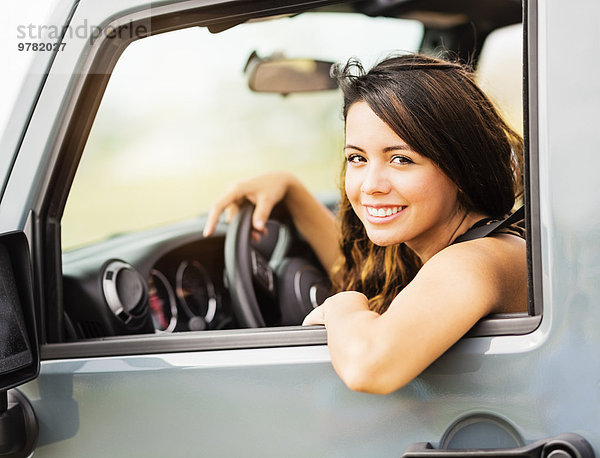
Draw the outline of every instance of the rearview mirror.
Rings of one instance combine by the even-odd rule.
[[[277,55],[264,58],[259,57],[254,51],[249,58],[244,71],[248,76],[248,83],[251,90],[256,92],[279,93],[285,95],[292,93],[329,90],[337,88],[337,81],[329,75],[333,62],[322,61],[311,59],[296,58],[292,59]]]

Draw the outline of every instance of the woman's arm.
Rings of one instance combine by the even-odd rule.
[[[312,195],[297,178],[292,176],[289,182],[288,189],[284,198],[284,202],[290,213],[296,227],[309,243],[327,272],[330,272],[335,262],[341,254],[339,243],[340,228],[337,220],[332,212]]]
[[[292,173],[282,172],[273,172],[232,184],[221,198],[216,201],[210,209],[203,235],[208,236],[213,233],[216,227],[220,214],[227,210],[235,212],[239,204],[246,198],[256,206],[252,218],[253,228],[259,232],[264,232],[265,224],[274,206],[281,201],[286,205],[298,230],[305,238],[314,250],[325,269],[329,271],[340,254],[338,241],[339,227],[334,215],[310,193],[302,183]]]
[[[511,301],[521,301],[523,297],[514,297],[516,283],[526,285],[525,247],[509,250],[518,257],[509,262],[509,256],[497,255],[498,240],[488,239],[449,247],[435,255],[424,265],[415,278],[392,302],[388,310],[382,316],[369,310],[366,297],[356,292],[346,292],[335,295],[308,315],[304,324],[325,324],[332,363],[337,373],[351,389],[373,393],[390,393],[410,382],[457,341],[480,319]],[[525,290],[520,290],[519,295],[526,295]],[[516,271],[516,275],[508,269]]]

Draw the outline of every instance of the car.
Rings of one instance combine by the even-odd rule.
[[[37,53],[0,143],[0,314],[1,453],[7,456],[369,456],[494,456],[593,457],[600,448],[597,348],[600,344],[599,229],[600,202],[597,197],[600,133],[593,124],[600,101],[595,50],[600,3],[588,1],[517,0],[370,0],[346,2],[323,0],[200,0],[151,2],[147,0],[61,0],[48,24],[21,29],[21,46]],[[389,54],[417,51],[452,58],[472,66],[482,86],[490,93],[509,122],[524,135],[526,151],[525,192],[529,295],[529,312],[488,316],[406,387],[384,397],[349,390],[332,369],[324,327],[300,327],[304,316],[331,293],[326,273],[281,206],[275,208],[265,237],[255,241],[250,231],[251,206],[244,206],[231,221],[222,220],[213,236],[202,237],[207,209],[232,180],[274,169],[293,170],[332,211],[336,211],[343,130],[340,94],[329,75],[330,65],[358,57],[367,67]]]

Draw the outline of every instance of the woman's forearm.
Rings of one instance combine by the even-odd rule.
[[[381,391],[377,388],[379,375],[375,373],[377,369],[377,350],[379,339],[377,335],[377,321],[381,318],[379,314],[369,309],[367,298],[361,293],[351,291],[338,294],[327,300],[323,307],[323,322],[327,329],[328,346],[334,368],[347,386],[356,391],[375,392]]]
[[[339,246],[339,228],[337,220],[331,211],[314,197],[300,181],[290,174],[288,189],[284,198],[285,203],[293,219],[295,225],[298,230],[305,238],[314,250],[323,266],[329,272],[341,253]]]
[[[387,317],[369,309],[367,298],[361,293],[354,291],[347,291],[335,295],[327,299],[324,304],[311,312],[306,318],[304,324],[324,324],[327,329],[327,338],[332,364],[337,373],[347,386],[352,390],[376,394],[387,394],[403,386],[412,380],[425,367],[421,367],[422,359],[417,349],[411,350],[410,342],[418,342],[419,329],[409,329],[397,323],[391,327],[385,323]],[[393,341],[394,345],[390,348],[389,341]],[[394,335],[388,335],[391,329]]]

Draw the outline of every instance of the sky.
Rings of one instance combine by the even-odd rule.
[[[38,25],[44,24],[58,0],[2,0],[3,13],[0,17],[0,55],[2,63],[0,74],[0,131],[3,131],[8,117],[11,111],[22,82],[23,76],[26,72],[35,54],[33,51],[19,51],[17,46],[21,43],[32,42],[37,40],[18,38],[18,29],[20,25],[28,26],[29,24]]]

